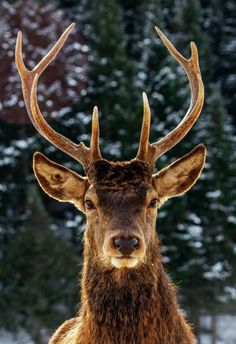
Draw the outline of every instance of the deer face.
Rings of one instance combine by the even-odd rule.
[[[128,267],[132,268],[147,260],[147,254],[149,246],[155,235],[155,229],[157,210],[167,199],[184,193],[194,184],[200,175],[205,159],[205,149],[203,145],[199,145],[193,151],[162,170],[158,173],[153,175],[151,166],[141,161],[136,160],[129,162],[117,163],[100,160],[93,163],[87,173],[88,177],[84,178],[66,168],[51,161],[39,152],[34,155],[34,171],[42,189],[52,197],[58,200],[71,202],[86,214],[87,222],[87,244],[94,256],[101,260],[101,264],[112,265],[118,268]]]
[[[87,248],[96,259],[100,259],[102,264],[108,264],[117,268],[134,268],[147,259],[150,244],[155,235],[155,226],[157,210],[168,198],[180,195],[187,191],[198,179],[202,170],[205,160],[206,151],[204,145],[199,145],[189,153],[165,168],[156,174],[152,174],[154,164],[158,158],[181,140],[191,128],[200,114],[204,98],[204,92],[198,60],[198,53],[196,47],[192,42],[191,46],[192,56],[187,60],[178,52],[160,30],[156,28],[160,37],[170,52],[186,71],[190,82],[192,98],[187,114],[177,128],[156,143],[149,144],[150,116],[150,110],[147,98],[143,93],[144,112],[142,128],[138,153],[135,159],[128,162],[110,162],[102,158],[99,147],[99,134],[98,111],[96,106],[93,113],[91,143],[89,148],[82,143],[76,144],[53,130],[44,119],[39,108],[36,95],[38,78],[60,50],[74,25],[72,24],[63,34],[45,58],[31,71],[26,68],[22,59],[21,44],[21,33],[19,33],[16,46],[16,63],[21,77],[23,94],[27,110],[34,126],[43,136],[60,149],[74,158],[82,164],[87,177],[82,177],[70,170],[53,162],[40,153],[35,153],[33,161],[34,171],[40,185],[48,195],[60,201],[72,203],[86,215],[87,219],[86,242]]]
[[[151,183],[152,170],[149,166],[142,162],[135,161],[130,163],[111,163],[100,160],[95,163],[90,170],[89,177],[92,183],[85,196],[85,205],[88,224],[88,228],[93,234],[97,251],[99,255],[106,264],[111,264],[117,268],[124,267],[135,267],[137,263],[145,258],[146,249],[151,238],[155,232],[155,222],[157,206],[157,194]]]

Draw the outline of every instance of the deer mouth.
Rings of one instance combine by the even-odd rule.
[[[114,267],[119,268],[133,268],[138,265],[139,259],[136,257],[126,256],[123,256],[119,257],[111,257],[111,263]]]

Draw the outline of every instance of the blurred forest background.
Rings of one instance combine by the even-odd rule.
[[[183,155],[201,142],[206,144],[208,153],[206,166],[200,180],[193,189],[184,196],[170,201],[160,210],[157,229],[163,243],[163,251],[166,268],[179,289],[180,301],[202,344],[215,343],[236,344],[236,332],[229,341],[224,340],[225,333],[219,333],[218,318],[223,314],[236,315],[236,151],[235,80],[236,25],[235,21],[236,5],[234,0],[70,0],[35,1],[31,0],[0,1],[0,232],[0,328],[12,332],[24,329],[29,335],[32,342],[37,344],[46,343],[46,338],[64,320],[74,315],[79,301],[79,279],[82,263],[82,239],[84,228],[84,218],[72,205],[56,202],[45,195],[39,187],[32,172],[32,153],[38,150],[44,153],[53,160],[82,173],[81,167],[70,158],[46,142],[34,129],[28,118],[23,101],[20,82],[14,60],[14,47],[18,30],[23,31],[23,49],[26,63],[31,68],[39,61],[72,21],[76,23],[76,27],[55,62],[49,67],[40,80],[38,97],[43,114],[56,130],[75,141],[83,141],[87,144],[90,138],[91,111],[94,105],[98,105],[100,113],[102,154],[108,159],[131,159],[136,155],[142,119],[142,91],[147,91],[152,111],[152,140],[156,140],[166,134],[180,122],[190,103],[190,91],[185,73],[167,52],[154,30],[155,25],[159,26],[186,57],[190,54],[189,41],[194,40],[199,48],[201,69],[206,90],[205,106],[197,123],[184,140],[158,161],[158,169],[168,164],[174,159]],[[235,331],[235,324],[228,322],[227,327]],[[204,331],[209,337],[199,337]],[[210,320],[206,321],[205,314]]]

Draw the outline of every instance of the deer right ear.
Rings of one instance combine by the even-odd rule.
[[[200,176],[205,163],[206,153],[206,149],[204,145],[201,144],[196,147],[190,152],[170,165],[163,169],[153,176],[152,181],[154,187],[158,194],[161,203],[164,203],[168,199],[177,196],[181,195],[187,191],[193,186]]]
[[[82,177],[65,167],[54,162],[50,160],[40,152],[36,152],[33,157],[33,166],[34,172],[39,184],[42,188],[49,196],[58,200],[62,202],[70,202],[76,205],[81,211],[85,212],[84,203],[84,196],[86,192],[89,185],[87,177]]]

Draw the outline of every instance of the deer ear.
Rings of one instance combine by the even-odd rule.
[[[33,157],[33,166],[34,172],[39,184],[46,193],[50,196],[62,202],[70,202],[76,205],[81,211],[85,212],[83,199],[87,189],[89,185],[88,181],[86,177],[82,177],[70,170],[50,160],[40,152],[36,152]]]
[[[161,203],[163,203],[169,198],[181,195],[187,191],[193,186],[200,176],[205,163],[206,153],[206,149],[204,145],[201,144],[196,147],[190,152],[170,165],[163,169],[152,177],[152,181],[153,185],[157,192]]]

